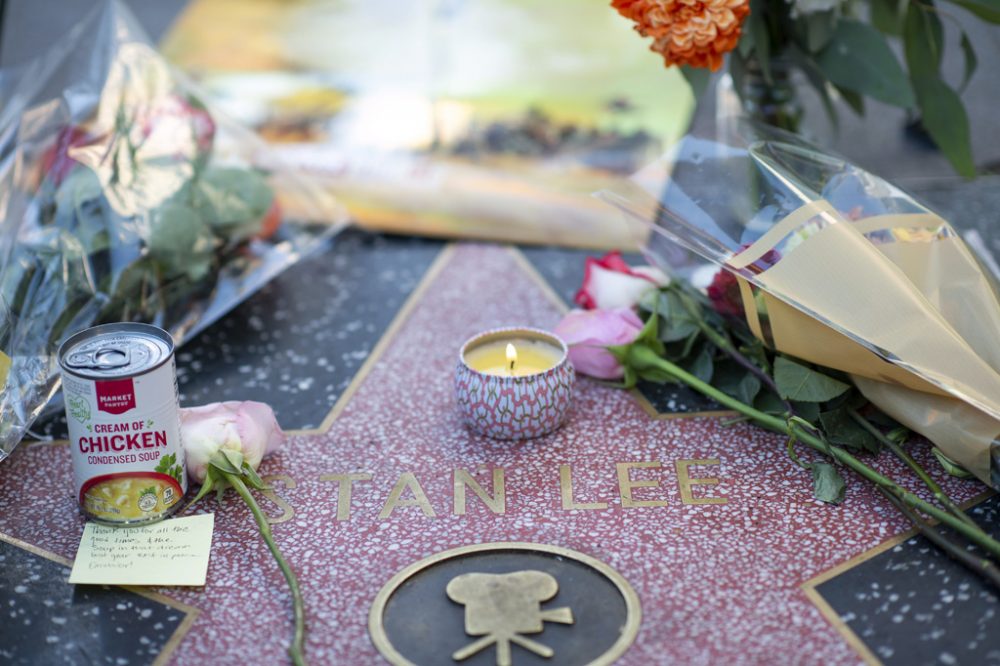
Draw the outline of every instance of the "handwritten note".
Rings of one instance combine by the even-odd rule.
[[[91,522],[86,525],[69,581],[74,584],[156,585],[201,586],[205,584],[214,524],[214,513],[167,520],[142,527],[120,528],[110,527]]]

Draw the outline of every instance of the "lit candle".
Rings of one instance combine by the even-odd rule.
[[[489,375],[522,377],[540,373],[555,367],[563,355],[562,350],[544,341],[535,339],[519,338],[515,339],[490,341],[468,349],[464,355],[464,361],[470,368]]]
[[[526,328],[508,328],[490,331],[474,337],[465,343],[460,352],[455,382],[458,405],[464,419],[471,429],[480,434],[499,439],[524,439],[546,435],[559,427],[568,413],[575,376],[566,344],[556,336],[541,330]]]

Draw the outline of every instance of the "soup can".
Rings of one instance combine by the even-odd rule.
[[[179,508],[187,487],[184,453],[180,438],[179,406],[173,340],[167,332],[155,326],[136,323],[118,323],[96,326],[73,335],[60,347],[59,356],[76,492],[81,509],[86,516],[99,522],[116,525],[140,525],[160,520]]]

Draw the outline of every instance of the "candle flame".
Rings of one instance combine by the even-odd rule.
[[[508,362],[508,366],[511,371],[514,369],[515,364],[517,360],[517,352],[516,348],[512,343],[508,343],[506,347],[506,358]]]

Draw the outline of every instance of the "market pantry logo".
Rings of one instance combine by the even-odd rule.
[[[669,480],[660,461],[614,462],[614,482],[621,507],[626,509],[662,507],[667,505],[664,486]],[[492,467],[492,483],[485,487],[465,468],[452,469],[453,489],[451,508],[454,515],[466,515],[470,493],[494,514],[505,514],[507,505],[506,472],[503,467]],[[720,481],[705,467],[718,467],[721,461],[716,458],[704,459],[679,459],[674,461],[674,480],[683,505],[712,505],[729,503],[726,497],[714,494],[707,488],[694,492],[694,486],[716,486]],[[378,514],[378,520],[388,520],[400,507],[418,507],[426,518],[438,516],[415,472],[405,471],[396,478]],[[376,476],[370,472],[348,472],[320,475],[318,480],[336,484],[336,520],[351,521],[355,514],[352,507],[355,495],[368,491]],[[574,489],[574,473],[571,465],[563,464],[558,466],[558,475],[553,474],[553,485],[558,485],[562,509],[568,511],[579,510],[596,511],[609,509],[609,501],[593,497],[583,497]],[[264,479],[273,487],[263,493],[283,510],[283,514],[271,518],[269,522],[276,523],[286,522],[294,516],[294,508],[274,491],[272,482],[279,481],[288,489],[295,489],[296,483],[290,476],[278,474]],[[699,468],[697,476],[692,476],[693,468]]]

